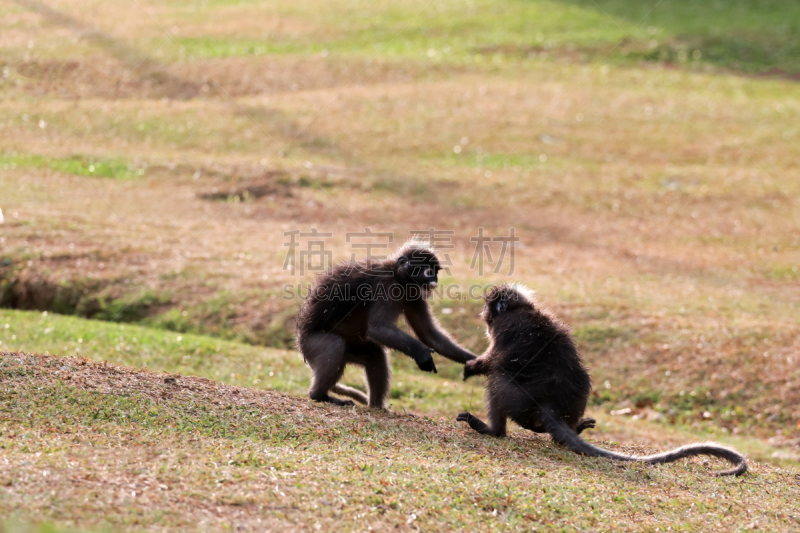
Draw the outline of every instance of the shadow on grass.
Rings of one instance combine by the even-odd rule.
[[[643,2],[635,0],[559,0],[564,4],[587,10],[594,10],[608,18],[608,24],[617,26],[631,36],[624,41],[616,52],[629,58],[676,63],[690,63],[698,60],[718,66],[747,72],[789,76],[794,79],[800,79],[800,3],[777,0],[650,0]]]
[[[163,89],[164,96],[185,99],[193,97],[199,93],[201,84],[193,83],[175,76],[169,72],[165,67],[144,53],[122,41],[110,35],[88,25],[82,21],[64,12],[37,0],[15,0],[18,5],[25,9],[32,11],[41,15],[53,24],[65,27],[77,32],[82,38],[107,52],[136,73],[137,77],[151,81]]]

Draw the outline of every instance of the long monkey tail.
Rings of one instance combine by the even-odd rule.
[[[362,404],[367,405],[369,401],[366,395],[362,392],[354,388],[344,385],[340,384],[336,384],[330,391],[340,395],[348,397]]]
[[[686,445],[663,453],[645,456],[626,455],[599,448],[585,441],[567,425],[561,419],[550,407],[545,407],[543,411],[544,425],[555,441],[565,446],[575,453],[595,457],[602,457],[620,461],[637,462],[652,464],[661,464],[673,462],[683,458],[699,455],[705,455],[717,457],[728,461],[733,464],[733,468],[711,473],[715,476],[739,476],[745,473],[747,469],[747,462],[745,457],[735,450],[713,443],[702,443]]]

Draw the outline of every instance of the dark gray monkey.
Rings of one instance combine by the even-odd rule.
[[[578,435],[583,429],[594,427],[595,419],[583,418],[591,388],[591,379],[566,326],[546,311],[540,309],[529,291],[514,285],[504,285],[490,289],[486,296],[483,314],[491,344],[482,356],[465,364],[464,378],[474,375],[487,375],[488,425],[469,413],[459,413],[457,420],[466,422],[479,433],[500,436],[505,436],[508,417],[522,427],[538,433],[549,433],[555,441],[580,454],[617,460],[660,464],[698,455],[708,455],[724,459],[733,464],[733,468],[713,473],[716,475],[742,475],[748,468],[744,456],[732,449],[713,443],[690,444],[667,452],[646,456],[626,455],[602,449],[587,443]]]
[[[297,345],[314,373],[309,395],[312,400],[340,405],[353,405],[352,401],[331,397],[328,392],[338,393],[373,407],[383,408],[388,393],[391,374],[385,347],[402,352],[411,357],[422,371],[436,372],[432,351],[461,364],[474,359],[475,355],[461,347],[444,332],[432,314],[427,301],[430,292],[437,287],[440,264],[434,251],[427,246],[411,241],[388,259],[352,261],[340,264],[318,277],[297,318]],[[369,396],[353,388],[338,384],[347,363],[364,367]],[[405,333],[395,325],[401,314],[419,339]]]

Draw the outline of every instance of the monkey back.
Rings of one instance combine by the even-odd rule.
[[[366,312],[372,302],[385,292],[378,288],[392,282],[394,274],[391,268],[391,261],[364,261],[340,263],[319,276],[302,306],[297,318],[296,329],[299,342],[303,335],[314,331],[331,332],[346,324],[361,314]]]
[[[492,366],[503,375],[505,380],[509,380],[530,394],[534,403],[547,401],[557,408],[561,415],[570,422],[574,423],[583,415],[591,389],[591,379],[566,326],[547,313],[536,309],[520,309],[499,317],[493,328],[492,339],[498,359]]]

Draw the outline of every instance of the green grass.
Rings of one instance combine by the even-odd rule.
[[[267,348],[207,336],[146,327],[28,311],[5,310],[0,310],[0,349],[81,356],[99,361],[210,378],[237,385],[277,390],[304,397],[310,383],[310,373],[301,356],[295,351]],[[389,401],[396,409],[441,414],[457,412],[466,407],[479,408],[482,400],[480,379],[476,379],[466,386],[461,384],[461,366],[441,358],[437,359],[438,375],[421,374],[411,360],[402,354],[392,353],[391,358],[394,375]],[[358,369],[348,368],[343,382],[364,389],[363,379]]]
[[[293,380],[300,377],[305,363],[292,352],[256,347],[206,336],[150,328],[127,324],[120,324],[45,313],[2,310],[0,314],[0,336],[3,348],[84,356],[97,361],[108,361],[112,363],[206,377],[240,385],[265,387],[299,393],[307,386],[308,380],[296,385]],[[283,379],[285,371],[288,379]]]
[[[315,43],[304,45],[289,43],[273,43],[255,40],[235,40],[205,37],[196,38],[181,38],[177,40],[182,52],[192,57],[209,58],[220,58],[236,56],[260,56],[272,54],[303,53],[314,53],[325,49],[325,45]]]
[[[332,2],[274,6],[287,20],[298,20],[318,30],[301,34],[263,31],[260,35],[221,37],[179,37],[176,42],[192,57],[222,57],[271,54],[331,53],[403,56],[437,62],[465,62],[490,65],[502,60],[503,56],[525,59],[547,55],[632,62],[641,60],[690,65],[708,64],[747,71],[762,71],[775,67],[792,73],[800,70],[800,8],[791,2],[746,0],[693,2],[686,0],[664,0],[660,2],[637,2],[630,0],[515,0],[497,3],[481,0],[467,2],[450,0],[430,4],[418,2],[400,6],[384,2],[373,3],[368,10],[359,8],[354,2]],[[213,2],[210,12],[193,16],[203,20],[216,11],[224,16],[261,14],[263,7],[258,3],[233,4]]]
[[[240,305],[245,299],[251,305],[262,305],[273,296],[277,296],[273,291],[243,291],[235,294],[222,291],[196,305],[175,307],[158,314],[152,314],[141,322],[145,325],[167,329],[172,331],[202,334],[229,340],[234,340],[248,344],[278,348],[288,348],[294,345],[294,332],[291,324],[296,309],[289,309],[274,314],[268,322],[256,328],[234,323],[238,313],[241,312]]]
[[[541,168],[545,164],[552,166],[554,163],[553,156],[548,157],[544,152],[548,150],[544,147],[540,155],[526,154],[503,153],[495,154],[480,154],[474,153],[474,149],[456,154],[452,152],[438,157],[431,157],[429,163],[433,165],[450,166],[461,166],[474,168],[509,169],[517,171]]]
[[[797,265],[776,265],[766,272],[766,277],[776,280],[783,281],[795,281],[800,279],[800,267]]]
[[[0,523],[0,532],[5,533],[98,533],[110,533],[114,530],[108,527],[87,529],[83,528],[64,527],[49,521],[45,522],[38,522],[34,523],[17,520],[5,520],[5,523]]]
[[[120,159],[105,159],[82,155],[77,155],[61,158],[54,158],[33,154],[13,154],[0,154],[0,168],[13,170],[17,168],[27,169],[41,167],[65,174],[90,177],[100,177],[116,179],[132,179],[144,175],[144,169],[135,167]]]
[[[565,0],[564,4],[570,4],[585,9],[595,9],[607,15],[607,24],[618,25],[626,30],[637,24],[637,30],[631,33],[640,40],[634,45],[626,44],[622,49],[633,57],[678,63],[706,62],[724,67],[758,71],[774,67],[793,72],[800,72],[800,7],[795,3],[772,0],[763,2],[754,0],[714,1],[664,0],[660,2],[637,2],[626,0]]]

